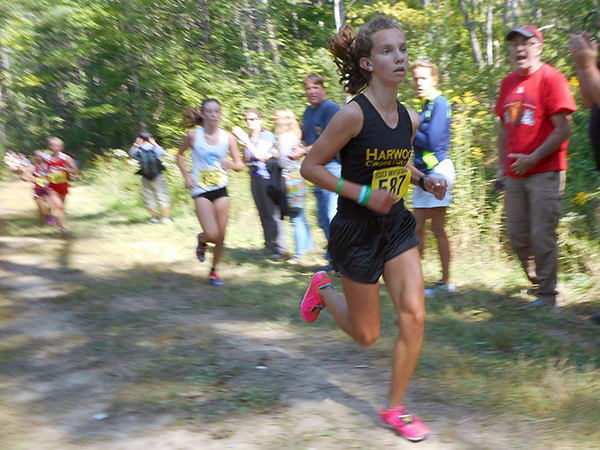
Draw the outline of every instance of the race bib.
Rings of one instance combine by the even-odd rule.
[[[56,184],[54,185],[65,183],[67,182],[67,174],[64,172],[52,172],[48,174],[48,180],[49,180],[51,184]]]
[[[220,170],[200,170],[199,173],[199,186],[202,188],[207,189],[218,186],[222,185],[222,174]]]
[[[396,196],[396,202],[403,198],[407,191],[410,183],[411,175],[410,170],[405,167],[391,167],[389,168],[380,169],[374,171],[372,177],[372,189],[384,189]]]
[[[47,187],[49,182],[48,179],[47,179],[43,177],[36,177],[35,180],[37,185],[43,188]]]

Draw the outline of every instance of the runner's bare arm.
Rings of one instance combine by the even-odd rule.
[[[230,133],[228,133],[229,144],[229,148],[232,161],[230,161],[224,158],[221,162],[224,168],[231,169],[235,171],[241,171],[244,167],[244,163],[239,153],[239,150],[236,138]]]
[[[359,105],[353,101],[342,108],[332,119],[321,136],[313,145],[301,167],[301,173],[304,178],[324,189],[334,192],[338,190],[339,180],[324,167],[352,138],[358,135],[363,125],[363,114]],[[387,213],[395,201],[395,196],[385,190],[373,190],[366,206],[371,210],[382,213]],[[357,202],[360,197],[363,185],[344,180],[340,193],[344,197]]]
[[[66,172],[72,175],[80,175],[79,170],[75,162],[71,156],[67,155],[65,161],[67,165],[65,169]]]
[[[191,148],[194,141],[195,135],[195,130],[188,132],[184,138],[179,148],[178,153],[176,157],[177,164],[184,178],[185,182],[185,187],[188,189],[192,189],[196,184],[193,178],[187,169],[185,161],[184,154],[187,149]]]

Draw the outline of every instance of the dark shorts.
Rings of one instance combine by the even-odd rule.
[[[228,193],[226,187],[225,187],[214,190],[202,193],[192,197],[195,198],[193,199],[200,197],[205,198],[212,202],[219,198],[228,196]]]
[[[47,196],[48,194],[48,188],[46,188],[36,184],[34,187],[34,198],[42,198]]]
[[[412,213],[405,208],[395,213],[380,217],[361,219],[339,219],[336,215],[330,225],[329,251],[335,267],[347,278],[357,282],[371,284],[377,282],[382,274],[386,262],[419,244],[415,234],[416,221]]]

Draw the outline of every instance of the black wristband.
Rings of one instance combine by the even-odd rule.
[[[424,175],[419,178],[418,183],[419,187],[425,191],[426,191],[426,189],[424,185],[425,181],[425,180],[428,176],[429,175]]]

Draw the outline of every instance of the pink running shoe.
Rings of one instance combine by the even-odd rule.
[[[410,441],[417,442],[425,439],[429,437],[431,433],[430,429],[417,417],[410,414],[404,406],[400,405],[388,410],[385,409],[385,405],[381,405],[379,411],[381,420],[386,424],[390,426],[395,430],[403,437]]]
[[[321,310],[325,307],[325,303],[320,298],[318,294],[318,290],[327,286],[333,287],[331,280],[325,271],[318,271],[311,278],[308,288],[301,301],[300,308],[302,317],[309,323],[313,323],[317,318]]]
[[[57,223],[55,219],[52,215],[48,215],[47,218],[47,225],[52,226],[56,226],[57,224]]]

